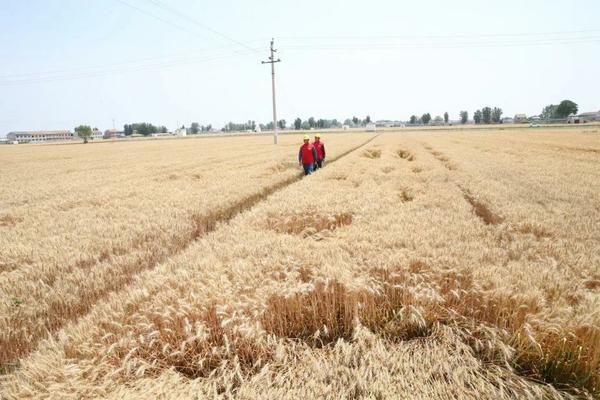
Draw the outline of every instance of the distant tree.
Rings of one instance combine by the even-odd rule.
[[[557,107],[555,111],[555,117],[558,118],[565,118],[572,114],[577,114],[578,110],[578,105],[572,101],[568,100],[563,100]]]
[[[194,122],[191,124],[190,131],[193,134],[197,134],[200,130],[200,124],[198,122]]]
[[[484,107],[482,110],[482,119],[484,124],[490,124],[492,120],[492,109],[489,107]]]
[[[558,106],[559,105],[555,105],[551,104],[544,107],[540,115],[540,119],[547,120],[555,118],[556,118],[556,110]]]
[[[353,125],[359,125],[360,121],[356,116],[353,116],[352,121]]]
[[[140,134],[146,136],[155,133],[159,132],[166,133],[168,132],[167,128],[163,126],[155,126],[149,123],[133,123],[135,124],[124,125],[124,131],[125,135],[131,135],[134,133]]]
[[[301,129],[303,130],[307,130],[311,128],[311,127],[308,120],[306,120],[302,122]]]
[[[503,112],[501,108],[495,107],[492,110],[491,115],[491,119],[493,123],[500,123]]]
[[[460,114],[460,119],[462,124],[466,124],[468,121],[468,112],[466,111],[461,111]]]
[[[147,123],[140,123],[138,124],[133,124],[134,132],[138,132],[137,133],[145,136],[149,135],[158,131],[154,125]]]
[[[300,130],[302,125],[302,120],[300,118],[296,118],[294,121],[294,129],[296,130]]]
[[[369,115],[367,115],[364,121],[365,125],[371,123],[371,119]]]
[[[441,116],[437,116],[434,118],[434,122],[437,124],[441,124],[444,120]]]
[[[449,116],[448,112],[445,112],[444,115],[444,122],[447,124],[449,121]]]
[[[249,120],[243,123],[238,123],[230,122],[225,125],[221,130],[230,132],[231,131],[252,131],[256,130],[257,124],[255,120]],[[212,129],[212,125],[208,125],[206,131],[210,131]],[[267,126],[260,124],[260,125],[261,129]],[[273,126],[272,122],[269,126]]]
[[[418,119],[419,118],[415,115],[412,115],[410,118],[410,125],[411,123],[413,125],[417,123]]]
[[[81,125],[79,126],[74,128],[74,130],[78,136],[84,140],[84,144],[88,143],[88,140],[92,133],[92,128],[89,126],[85,125]]]
[[[474,113],[473,117],[475,124],[480,124],[482,120],[482,111],[480,110],[476,110]]]
[[[426,113],[421,116],[421,122],[426,125],[431,121],[431,115],[428,113]]]
[[[282,120],[279,120],[277,124],[280,129],[285,129],[287,123],[285,119],[280,119]]]
[[[309,126],[310,128],[314,128],[316,125],[316,121],[314,117],[310,117],[308,121]]]

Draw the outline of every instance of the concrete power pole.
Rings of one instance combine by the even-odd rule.
[[[274,39],[272,39],[270,46],[270,54],[269,61],[262,61],[261,64],[271,64],[272,80],[272,95],[273,117],[274,139],[275,146],[278,142],[278,132],[276,111],[276,107],[275,84],[275,69],[274,64],[281,61],[280,59],[274,60],[274,54],[277,50],[274,47]]]

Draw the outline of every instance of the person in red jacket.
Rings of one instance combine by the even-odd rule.
[[[298,156],[299,164],[303,166],[305,175],[309,175],[313,172],[315,163],[317,159],[317,155],[315,147],[310,143],[310,139],[308,135],[305,135],[303,140],[304,142],[300,148]]]
[[[325,152],[325,148],[324,144],[321,140],[321,137],[319,133],[315,134],[315,139],[313,143],[313,145],[315,148],[317,156],[315,166],[315,170],[323,167],[323,161],[324,163],[326,153]]]

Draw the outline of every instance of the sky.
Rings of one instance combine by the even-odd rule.
[[[600,111],[600,2],[596,0],[530,0],[526,1],[440,0],[403,1],[313,0],[210,1],[190,0],[0,0],[0,136],[16,130],[70,129],[82,123],[103,129],[135,122],[149,122],[173,128],[195,121],[220,128],[229,121],[240,122],[251,120],[265,123],[272,119],[270,66],[260,63],[267,58],[269,41],[273,36],[281,63],[276,64],[278,119],[336,118],[340,120],[356,115],[361,118],[405,120],[428,111],[434,117],[447,111],[454,120],[462,109],[472,113],[483,106],[500,107],[508,117],[516,113],[539,114],[544,106],[569,98],[579,104],[580,111]]]

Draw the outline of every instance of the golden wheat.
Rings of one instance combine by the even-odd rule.
[[[269,138],[218,139],[125,143],[108,143],[89,146],[26,146],[2,149],[6,165],[2,178],[3,192],[0,207],[2,238],[0,255],[0,366],[9,363],[32,350],[40,338],[82,315],[97,301],[128,284],[134,275],[184,248],[195,238],[263,196],[265,190],[289,182],[299,176],[293,156],[300,138],[285,137],[281,146],[273,154],[265,150]],[[330,139],[333,145],[332,156],[362,143],[366,138],[353,135],[335,135]]]
[[[555,398],[588,397],[600,395],[600,226],[600,171],[597,167],[598,136],[567,129],[545,131],[386,134],[316,173],[256,203],[253,207],[178,249],[155,267],[132,272],[120,290],[86,307],[90,310],[43,342],[3,382],[1,394],[8,398],[213,398],[491,398]],[[234,166],[210,190],[226,191],[226,178],[242,190],[248,170],[236,170]],[[295,152],[294,144],[277,151],[268,174],[281,172],[286,151]],[[217,166],[233,154],[222,148],[245,138],[225,139],[213,158]],[[328,148],[353,140],[354,147],[368,138],[349,135]],[[182,226],[170,227],[166,220],[162,229],[168,229],[174,242]],[[123,272],[110,256],[114,280]],[[159,213],[147,211],[149,220],[160,220]],[[206,206],[206,213],[221,209],[214,203]],[[185,187],[174,178],[171,190]],[[96,264],[86,267],[90,274],[100,267]],[[122,189],[127,177],[113,184]],[[71,271],[58,270],[56,280]],[[14,218],[26,218],[20,213],[9,213]],[[267,179],[253,184],[274,184]]]

